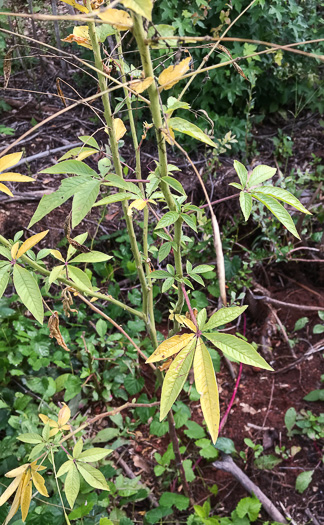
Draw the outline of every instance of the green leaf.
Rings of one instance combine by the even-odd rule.
[[[82,451],[83,447],[83,442],[82,438],[80,438],[75,445],[73,449],[73,457],[74,459],[78,459]]]
[[[57,473],[57,477],[60,477],[67,473],[71,469],[71,465],[73,465],[73,461],[71,460],[67,460],[69,461],[64,462],[59,469]]]
[[[203,438],[205,438],[205,431],[203,427],[194,421],[187,421],[186,424],[187,429],[185,430],[184,431],[185,435],[191,439],[195,439],[195,440]]]
[[[76,157],[80,154],[84,154],[84,158],[98,152],[98,150],[93,148],[86,147],[82,145],[74,148],[73,148],[65,153],[59,160],[59,161],[63,161],[64,160],[69,159],[72,157]]]
[[[160,413],[160,422],[164,419],[168,413],[183,387],[191,367],[193,359],[196,342],[195,337],[186,347],[182,349],[173,361],[165,377],[162,387]]]
[[[218,389],[213,364],[209,353],[201,338],[198,340],[194,360],[194,373],[196,389],[200,395],[200,401],[203,414],[213,442],[214,444],[217,439],[219,426],[220,416],[219,400]]]
[[[181,183],[172,177],[168,176],[166,176],[161,179],[181,194],[186,196],[186,193]]]
[[[152,19],[152,12],[153,4],[152,0],[121,0],[121,2],[125,7],[130,9],[136,13],[142,16],[151,21]]]
[[[160,279],[170,278],[171,276],[169,275],[171,274],[166,271],[162,270],[158,270],[151,272],[150,275],[151,278]]]
[[[186,102],[180,101],[176,98],[172,96],[168,98],[167,103],[167,113],[173,112],[177,109],[184,109],[188,110],[190,109],[190,105]],[[171,28],[169,29],[170,33],[162,36],[172,36],[174,32],[174,28],[171,26],[167,26],[159,25],[155,27],[159,28],[157,29],[160,33],[161,35],[160,28],[162,27]],[[170,39],[169,42],[173,42]]]
[[[306,214],[312,215],[300,202],[296,197],[289,192],[283,189],[277,187],[271,186],[261,186],[260,188],[253,190],[257,194],[261,194],[268,195],[274,198],[282,201],[290,205],[296,209]]]
[[[77,467],[80,473],[87,483],[92,487],[98,489],[105,490],[109,491],[110,490],[102,473],[97,469],[89,465],[77,462]]]
[[[58,279],[62,271],[65,267],[65,265],[61,265],[54,267],[51,271],[50,276],[49,274],[48,280],[49,284],[51,284]]]
[[[300,238],[293,221],[287,210],[276,200],[274,198],[267,195],[264,195],[253,193],[252,196],[265,205],[273,214],[292,234],[299,239]]]
[[[188,226],[196,232],[197,232],[196,221],[196,217],[193,215],[181,214],[182,219],[185,221]]]
[[[132,193],[118,192],[120,193],[115,193],[104,198],[94,204],[93,207],[104,205],[107,205],[112,203],[119,202],[135,198],[135,195]]]
[[[80,487],[80,476],[78,471],[74,463],[70,461],[70,465],[65,481],[64,488],[66,497],[69,504],[72,509],[76,499],[79,493]]]
[[[163,507],[170,507],[175,506],[179,511],[183,511],[187,509],[188,508],[190,503],[189,498],[180,494],[168,492],[164,492],[161,497],[159,501],[159,504]]]
[[[242,191],[240,194],[239,198],[240,202],[240,206],[245,219],[247,221],[251,213],[252,207],[252,198],[251,194]]]
[[[234,187],[240,190],[243,190],[244,189],[241,184],[237,183],[229,183],[229,185]]]
[[[164,293],[170,289],[173,285],[174,283],[174,279],[172,277],[168,277],[164,282],[162,286],[162,293]]]
[[[72,210],[72,228],[75,228],[84,218],[88,214],[96,200],[98,196],[100,188],[100,182],[97,180],[92,180],[81,185],[78,190],[73,199]]]
[[[78,456],[78,460],[82,460],[86,462],[95,462],[99,461],[105,457],[113,451],[110,449],[101,448],[97,447],[99,448],[92,448],[84,451]]]
[[[107,24],[101,24],[96,26],[96,32],[98,36],[99,41],[103,43],[109,35],[110,36],[116,34],[117,30],[112,27],[111,25]],[[116,107],[115,110],[116,112]]]
[[[173,117],[168,120],[168,126],[174,130],[188,135],[200,141],[205,143],[214,148],[218,148],[218,145],[212,141],[210,137],[203,132],[199,127],[184,119],[177,117]]]
[[[304,317],[297,320],[294,327],[294,331],[297,331],[302,329],[306,326],[309,321],[309,319],[308,317]]]
[[[17,264],[15,264],[13,274],[13,280],[16,291],[18,295],[22,302],[40,324],[43,324],[44,312],[42,298],[38,285],[31,273],[24,268]]]
[[[188,275],[190,276],[189,277],[203,286],[204,286],[204,282],[200,275],[192,273]]]
[[[213,270],[214,268],[214,266],[208,265],[199,265],[192,269],[193,270],[189,273],[197,273],[199,274],[208,272]]]
[[[68,160],[56,164],[52,166],[41,171],[41,173],[54,174],[72,174],[81,176],[85,176],[96,177],[97,173],[86,164],[84,162],[76,160]]]
[[[110,427],[102,430],[98,432],[92,440],[92,443],[106,443],[110,441],[119,435],[120,430],[117,428]]]
[[[244,165],[238,161],[236,159],[234,162],[234,168],[238,176],[242,186],[243,186],[243,189],[246,185],[248,176],[248,172]],[[234,183],[230,184],[233,185],[234,185]]]
[[[105,176],[105,180],[107,180],[110,182],[104,184],[108,186],[111,186],[126,190],[128,192],[134,193],[136,195],[140,198],[144,198],[140,190],[136,184],[129,182],[114,174],[109,174]]]
[[[271,455],[265,455],[255,459],[254,463],[255,467],[261,470],[272,470],[276,466],[282,462],[282,459],[270,454]]]
[[[79,136],[78,139],[88,146],[92,147],[90,148],[95,148],[99,150],[100,148],[98,143],[93,136],[90,136],[87,135],[83,136]]]
[[[158,253],[158,258],[160,263],[168,256],[170,252],[172,247],[172,243],[171,242],[167,242],[162,245],[161,246]]]
[[[235,336],[217,332],[215,333],[204,333],[202,334],[227,356],[231,357],[240,362],[253,366],[273,371],[272,367],[263,359],[249,343]]]
[[[93,263],[104,262],[109,260],[113,257],[98,251],[92,251],[88,253],[82,253],[78,255],[73,259],[68,262],[73,263],[79,262],[80,263]]]
[[[77,235],[74,239],[76,241],[80,244],[82,245],[86,241],[88,234],[88,232],[85,232],[82,234]],[[73,255],[77,252],[77,249],[75,248],[70,244],[68,247],[68,250],[66,260],[69,261]]]
[[[144,379],[145,378],[132,376],[133,375],[129,374],[125,377],[124,381],[124,385],[126,390],[130,395],[134,395],[140,392],[144,386]]]
[[[197,323],[200,330],[202,330],[204,329],[207,318],[207,312],[206,308],[202,308],[204,309],[200,310],[197,316]]]
[[[285,425],[288,431],[290,432],[294,426],[296,421],[296,417],[297,415],[296,411],[294,407],[291,407],[286,411],[284,419]]]
[[[188,459],[184,459],[182,463],[183,463],[183,467],[185,472],[185,476],[188,483],[191,483],[195,478],[196,477],[193,470],[192,465],[192,461]]]
[[[243,519],[245,517],[244,516],[248,515],[250,521],[252,522],[257,520],[259,512],[260,512],[262,505],[259,500],[255,497],[245,497],[247,498],[242,498],[239,502],[236,508],[236,511],[239,518]]]
[[[211,317],[205,326],[203,331],[208,331],[231,322],[239,317],[246,310],[248,306],[244,306],[240,307],[226,307],[222,308],[215,313]]]
[[[66,179],[62,180],[60,188],[56,191],[49,195],[43,196],[27,228],[29,228],[39,221],[45,216],[58,207],[63,204],[71,197],[77,192],[80,185],[90,179],[85,176],[80,176],[78,177],[70,177]]]
[[[7,287],[9,280],[10,276],[9,269],[10,271],[10,266],[9,266],[1,269],[0,274],[0,300]]]
[[[7,258],[10,262],[12,258],[11,255],[10,250],[3,246],[0,246],[0,255],[5,256],[3,257]]]
[[[175,223],[179,217],[179,213],[175,211],[169,211],[160,219],[155,229],[164,228],[171,225]]]
[[[324,333],[324,325],[318,324],[316,324],[313,328],[313,334],[320,334]]]
[[[224,453],[224,454],[233,455],[237,454],[237,452],[234,443],[230,438],[220,437],[216,440],[215,448],[218,450]]]
[[[268,166],[264,165],[260,165],[253,169],[251,176],[248,181],[248,187],[250,188],[259,184],[273,177],[276,172],[276,168],[272,168]]]
[[[314,470],[309,470],[311,471],[307,471],[300,473],[296,479],[295,487],[297,492],[302,493],[307,489],[312,480],[312,475],[313,477]]]
[[[21,434],[17,436],[17,439],[25,443],[34,444],[38,444],[43,442],[42,438],[39,434],[33,433],[27,433],[25,434]]]
[[[303,398],[304,400],[313,402],[318,401],[324,401],[324,389],[317,389],[310,392]]]
[[[85,272],[84,272],[80,269],[76,267],[68,265],[67,267],[69,278],[79,286],[86,289],[90,289],[91,291],[92,287],[91,282]]]

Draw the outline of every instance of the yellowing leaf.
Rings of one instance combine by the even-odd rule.
[[[85,150],[85,149],[79,153],[76,160],[81,161],[90,156],[96,153],[98,153],[98,150],[96,149],[89,149]]]
[[[209,352],[201,339],[199,339],[196,350],[194,360],[194,373],[196,388],[201,397],[200,398],[201,406],[206,423],[212,438],[213,443],[215,443],[217,439],[219,426],[220,415],[218,389],[213,364]]]
[[[0,175],[0,181],[20,182],[28,182],[33,181],[35,180],[31,177],[12,172],[7,172]]]
[[[177,335],[170,338],[166,340],[158,346],[152,355],[147,359],[146,363],[151,363],[159,361],[167,358],[177,353],[189,343],[194,336],[194,334],[184,334],[182,335]]]
[[[36,234],[32,236],[23,243],[19,249],[16,257],[17,259],[23,255],[26,252],[42,240],[47,234],[49,230],[47,230],[37,234]]]
[[[18,152],[16,153],[10,154],[0,158],[0,173],[13,166],[19,162],[22,156],[23,152]]]
[[[144,209],[147,204],[148,201],[144,199],[135,199],[129,206],[127,213],[130,217],[134,208],[138,210],[139,211]]]
[[[153,77],[148,77],[143,80],[135,80],[130,83],[129,86],[132,90],[139,94],[146,90],[153,82]]]
[[[73,30],[73,34],[69,35],[64,39],[61,40],[63,41],[70,42],[74,42],[81,46],[85,47],[92,50],[92,47],[89,35],[89,30],[88,26],[76,26]]]
[[[113,26],[113,27],[122,31],[128,30],[132,28],[133,24],[132,20],[129,14],[125,11],[117,9],[109,8],[103,11],[97,13],[100,19]]]
[[[29,466],[29,464],[25,464],[21,466],[14,469],[10,471],[5,474],[5,477],[10,478],[15,478],[19,476],[24,473]]]
[[[14,499],[10,510],[8,514],[4,523],[4,525],[8,525],[7,524],[16,513],[18,509],[20,504],[22,488],[23,484],[23,475],[14,480],[10,486],[10,488],[13,483],[18,483],[18,488]]]
[[[25,521],[28,514],[28,512],[31,500],[32,494],[32,487],[31,476],[30,472],[29,472],[25,474],[24,482],[22,487],[21,498],[21,506],[22,520]]]
[[[13,195],[11,191],[4,184],[0,183],[0,191],[1,191],[6,194],[12,197],[13,197]]]
[[[175,137],[173,129],[169,126],[167,127],[169,128],[162,128],[161,131],[164,136],[165,140],[171,145],[174,145]]]
[[[161,87],[159,88],[161,92],[163,89],[168,90],[180,81],[182,76],[189,70],[189,66],[191,59],[191,55],[176,65],[172,65],[167,68],[163,70],[158,79],[158,81]]]
[[[11,255],[13,260],[17,259],[16,258],[17,253],[19,246],[19,242],[17,242],[12,246],[11,251]]]
[[[166,416],[177,398],[185,382],[191,367],[196,343],[196,338],[193,338],[180,352],[173,361],[165,377],[162,388],[160,411],[160,422]]]
[[[138,14],[146,18],[151,21],[152,19],[152,15],[153,1],[151,0],[122,0],[122,4],[127,8],[131,9],[132,10]]]
[[[35,487],[40,494],[46,497],[49,497],[45,484],[45,480],[44,479],[38,472],[34,471],[32,471],[32,480],[35,486]]]
[[[61,0],[65,3],[72,6],[73,7],[81,12],[86,13],[88,13],[89,12],[87,8],[84,6],[77,3],[76,0]]]
[[[50,251],[51,255],[52,255],[57,259],[64,263],[65,263],[65,261],[62,255],[59,250],[53,249]]]
[[[176,313],[175,318],[180,324],[184,324],[186,326],[191,330],[196,333],[197,332],[197,328],[194,324],[192,320],[187,318],[185,315],[180,315],[177,314]]]
[[[117,118],[115,119],[114,120],[114,125],[116,137],[117,142],[124,136],[127,130],[122,120],[118,118]]]
[[[64,405],[60,410],[58,416],[58,423],[59,427],[63,427],[69,420],[71,416],[71,412],[68,406],[64,403]]]

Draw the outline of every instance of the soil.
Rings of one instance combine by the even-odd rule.
[[[324,307],[324,284],[319,262],[311,259],[310,252],[300,252],[302,258],[311,262],[272,263],[257,272],[254,276],[258,284],[263,285],[274,299],[299,305],[299,310],[272,304],[288,334],[292,334],[296,320],[307,316],[311,322],[299,332],[293,355],[281,332],[276,329],[277,322],[269,319],[269,304],[261,301],[251,305],[246,334],[248,340],[262,344],[262,337],[269,328],[266,324],[272,322],[267,353],[275,372],[271,373],[245,366],[236,398],[221,435],[233,440],[237,451],[245,451],[247,456],[246,464],[238,455],[235,459],[243,470],[280,510],[293,518],[297,524],[310,522],[305,510],[309,509],[319,522],[324,519],[323,450],[323,441],[312,441],[299,435],[288,438],[283,418],[288,408],[311,410],[315,414],[320,414],[320,403],[302,400],[306,394],[321,387],[321,376],[324,372],[322,352],[318,351],[300,362],[301,357],[321,340],[321,336],[313,334],[312,328],[319,320],[316,312],[303,309],[302,305]],[[26,228],[36,208],[41,192],[56,190],[62,177],[41,174],[42,169],[55,163],[65,151],[28,162],[18,168],[21,173],[34,176],[36,181],[33,185],[23,184],[13,186],[15,200],[0,195],[0,233],[9,238],[22,228],[26,235],[49,229],[45,247],[54,247],[64,238],[63,225],[70,208],[69,202],[51,213],[31,229]],[[8,90],[3,98],[13,109],[2,114],[2,124],[15,128],[15,137],[0,136],[1,150],[31,127],[31,117],[38,122],[63,108],[60,99],[56,97],[55,74],[51,71],[43,76],[40,85],[35,86],[20,73],[13,76],[11,82],[12,91]],[[276,121],[264,123],[253,131],[259,153],[252,163],[274,163],[272,138],[279,127],[291,132],[294,125],[294,145],[293,156],[288,162],[286,174],[293,168],[305,171],[310,165],[312,152],[318,157],[324,157],[323,132],[316,116],[306,115],[294,123]],[[187,447],[185,455],[197,465],[195,469],[196,479],[191,485],[193,499],[198,505],[210,497],[215,514],[227,515],[247,493],[230,475],[214,468],[210,462],[203,460],[198,462],[197,447],[180,431],[181,442]],[[86,107],[77,107],[71,116],[68,112],[34,132],[17,146],[14,151],[24,150],[25,158],[76,141],[78,136],[93,133],[97,126],[89,120],[92,115]],[[142,479],[151,487],[158,499],[163,490],[156,482],[153,472],[155,452],[164,453],[169,443],[168,435],[160,438],[149,435],[149,426],[140,426],[129,449],[122,456],[136,475],[142,472]],[[200,149],[192,153],[192,159],[206,176],[206,185],[212,200],[221,199],[236,192],[227,183],[234,179],[233,159],[220,156],[219,163]],[[275,445],[289,449],[293,446],[301,447],[300,452],[271,470],[259,470],[254,465],[253,453],[243,442],[248,436],[254,443],[267,444],[266,454],[274,453]],[[193,172],[183,159],[170,150],[169,162],[182,167],[179,177],[193,203],[199,205],[203,202],[203,193]],[[221,413],[225,412],[233,392],[234,382],[224,362],[217,377],[220,387]],[[121,220],[120,205],[110,205],[100,229],[101,233],[113,233],[124,226]],[[156,153],[148,139],[142,144],[141,155],[146,175],[155,168]],[[217,214],[222,224],[239,210],[237,200],[231,200],[217,205]],[[300,496],[295,489],[296,476],[306,470],[314,470],[313,480],[308,489]],[[94,235],[99,212],[96,208],[73,233],[73,236],[87,228],[90,238]],[[130,153],[130,145],[126,142],[122,152],[131,177],[134,169],[134,157]],[[202,424],[203,419],[199,403],[191,403],[193,419]],[[53,94],[32,96],[18,91],[21,86]],[[147,390],[153,394],[155,385],[142,366]],[[102,131],[95,135],[98,143],[106,144],[106,134]],[[218,484],[218,496],[211,495],[206,486]],[[90,166],[96,167],[97,157],[86,159]],[[181,486],[173,484],[168,490],[181,491]],[[310,202],[308,193],[301,196],[304,203]],[[75,96],[71,90],[64,88],[66,96]],[[139,467],[138,455],[145,461]],[[161,325],[160,329],[166,336],[166,327]]]

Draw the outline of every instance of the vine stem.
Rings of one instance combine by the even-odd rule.
[[[230,411],[234,402],[236,396],[240,381],[243,367],[242,363],[240,363],[239,371],[233,393],[230,401],[225,413],[220,423],[219,428],[219,434],[225,424]]]

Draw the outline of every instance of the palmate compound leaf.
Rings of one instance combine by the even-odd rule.
[[[15,263],[13,273],[13,280],[16,291],[22,302],[25,306],[32,314],[40,324],[43,324],[44,312],[42,298],[37,282],[29,271]]]
[[[166,340],[160,344],[151,356],[147,359],[146,363],[151,363],[160,361],[169,357],[177,353],[185,347],[193,339],[194,335],[193,333],[190,334],[176,335]]]
[[[183,387],[191,367],[195,350],[197,339],[195,338],[190,341],[188,345],[182,349],[172,363],[165,377],[162,388],[160,411],[160,422],[164,419],[168,413]]]
[[[202,335],[205,337],[218,348],[227,356],[245,364],[273,371],[272,367],[263,359],[249,343],[233,335],[230,335],[218,332],[212,333],[207,333],[204,331]],[[204,330],[206,330],[205,326]]]
[[[209,352],[200,337],[197,343],[194,359],[194,373],[196,389],[200,395],[200,401],[203,414],[213,442],[216,443],[218,434],[220,415],[219,400],[218,389],[213,364]]]
[[[253,193],[252,196],[267,207],[276,218],[296,237],[300,240],[300,237],[297,231],[294,223],[290,215],[286,209],[274,198],[268,195],[257,193]]]

